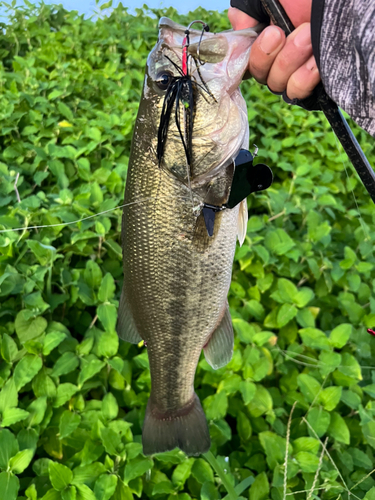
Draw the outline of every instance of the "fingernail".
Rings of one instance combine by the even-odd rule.
[[[266,28],[262,37],[260,41],[260,48],[268,55],[272,53],[279,45],[281,41],[281,35],[279,29],[273,26],[269,26],[271,27]]]
[[[294,39],[294,45],[298,47],[305,47],[311,45],[311,33],[310,24],[306,24],[298,33]]]

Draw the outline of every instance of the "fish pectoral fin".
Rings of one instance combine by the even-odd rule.
[[[233,352],[234,338],[232,322],[228,306],[228,303],[225,308],[225,312],[219,324],[212,334],[204,348],[204,354],[207,361],[214,370],[224,366],[231,360]]]
[[[133,344],[137,344],[142,341],[142,339],[137,330],[126,296],[124,287],[123,286],[118,312],[118,318],[117,325],[116,329],[119,337],[123,340]]]
[[[245,198],[240,204],[238,218],[238,231],[237,233],[240,246],[242,246],[243,243],[246,237],[247,232],[248,214],[247,201]]]

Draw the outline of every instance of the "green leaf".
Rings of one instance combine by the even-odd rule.
[[[200,496],[201,500],[219,500],[219,494],[215,484],[212,482],[205,482],[202,487],[200,492]]]
[[[329,350],[329,341],[325,334],[321,330],[314,328],[305,328],[298,331],[300,335],[304,344],[308,347],[315,349]]]
[[[296,307],[302,308],[306,306],[314,297],[314,291],[309,288],[304,287],[300,288],[298,293],[294,296],[294,303],[298,306]]]
[[[106,468],[102,463],[98,462],[94,462],[87,465],[80,466],[75,468],[73,472],[74,477],[72,483],[75,485],[85,484],[90,486],[94,484],[94,483],[100,475],[106,472]],[[91,461],[95,460],[93,457],[95,451],[96,451],[94,447],[90,446],[85,449],[91,452]],[[101,446],[99,456],[102,455],[103,449]]]
[[[359,406],[361,403],[361,398],[359,395],[352,391],[348,390],[349,391],[342,391],[341,396],[341,401],[343,401],[346,405],[355,410],[357,410]]]
[[[249,312],[256,320],[261,321],[264,319],[265,314],[265,310],[262,304],[256,300],[251,300],[246,302],[246,308]]]
[[[290,304],[283,304],[278,312],[277,316],[277,320],[278,328],[281,328],[291,321],[297,314],[297,310],[295,306]]]
[[[9,467],[12,472],[17,474],[21,474],[29,465],[34,455],[35,451],[34,449],[27,449],[20,451],[14,456],[9,460]]]
[[[95,484],[94,493],[97,500],[109,500],[114,493],[116,489],[118,480],[117,476],[113,475],[106,474],[102,474],[98,479]]]
[[[113,500],[133,500],[133,496],[129,487],[129,486],[125,485],[121,479],[118,479],[117,487],[112,499]]]
[[[342,354],[342,360],[341,364],[338,369],[342,373],[348,377],[351,377],[357,380],[362,380],[362,374],[361,367],[355,357],[347,352]]]
[[[366,494],[364,498],[364,500],[375,500],[375,487],[372,487]]]
[[[284,302],[292,304],[294,301],[295,296],[298,294],[298,290],[296,286],[289,280],[283,278],[279,278],[277,286],[278,286],[279,295],[282,300],[282,302]]]
[[[185,483],[189,477],[191,473],[193,464],[195,459],[189,458],[175,468],[172,474],[172,483],[176,486],[182,487]]]
[[[37,373],[39,372],[43,365],[42,360],[39,356],[30,354],[26,354],[18,363],[14,371],[14,380],[17,391],[23,387],[34,378]]]
[[[331,413],[331,421],[328,430],[328,434],[332,437],[337,441],[346,444],[350,444],[350,432],[344,419],[336,412]]]
[[[318,439],[311,437],[301,437],[294,440],[293,445],[293,451],[294,453],[298,453],[301,451],[307,451],[316,455],[318,452],[320,446],[320,442]]]
[[[76,369],[79,365],[79,358],[72,352],[66,352],[55,362],[52,372],[52,376],[58,377],[62,375],[66,375]]]
[[[93,491],[87,486],[83,484],[79,484],[81,485],[76,485],[77,491],[77,500],[97,500]]]
[[[270,488],[266,473],[262,471],[262,473],[257,475],[253,484],[251,485],[249,493],[249,500],[266,500],[269,495]]]
[[[154,464],[152,458],[144,458],[138,457],[128,462],[125,466],[124,479],[124,483],[127,485],[131,480],[143,475],[145,473],[152,468]]]
[[[61,499],[64,500],[76,500],[77,496],[77,490],[75,486],[70,486],[61,492]]]
[[[226,414],[228,405],[228,401],[227,396],[225,392],[220,392],[208,397],[202,402],[204,407],[206,416],[208,420],[214,420],[224,418]]]
[[[66,409],[61,416],[59,425],[59,429],[60,439],[62,439],[68,436],[77,429],[81,421],[81,416],[70,411]]]
[[[30,340],[34,339],[40,336],[45,330],[47,326],[47,321],[43,317],[29,318],[29,311],[25,310],[21,310],[17,315],[15,322],[15,326],[16,332],[21,344],[23,344]]]
[[[16,500],[19,488],[19,481],[17,477],[10,472],[0,472],[0,488],[2,500]]]
[[[86,283],[92,288],[97,288],[101,285],[102,279],[102,273],[97,263],[92,260],[88,260],[90,261],[87,261],[86,268],[84,272],[84,278]]]
[[[249,411],[251,416],[256,418],[272,410],[273,404],[272,398],[270,394],[266,388],[261,385],[257,385],[256,393],[254,397],[248,405],[247,407]]]
[[[46,266],[51,265],[53,261],[56,257],[56,249],[52,246],[43,244],[38,241],[34,240],[26,240],[26,243],[39,262],[42,266]]]
[[[305,374],[299,374],[298,377],[298,384],[302,393],[305,397],[308,402],[312,403],[316,398],[321,389],[321,384],[313,377],[309,375]]]
[[[295,246],[295,243],[283,229],[277,229],[275,230],[271,230],[267,232],[265,240],[265,245],[269,251],[277,255],[282,255],[286,254],[289,250]]]
[[[62,497],[60,492],[55,490],[56,489],[51,489],[47,491],[47,492],[42,498],[41,500],[62,500]]]
[[[93,359],[83,365],[78,377],[78,386],[81,387],[88,380],[97,374],[105,365],[105,363],[97,359]]]
[[[323,405],[325,410],[329,411],[330,412],[336,407],[339,402],[341,398],[342,392],[342,387],[332,386],[322,390],[319,397],[320,401]]]
[[[255,396],[257,387],[256,386],[253,382],[246,381],[242,381],[240,384],[240,391],[242,395],[243,401],[245,405],[248,405],[254,397]]]
[[[56,397],[53,403],[53,408],[57,408],[61,406],[71,399],[71,398],[79,389],[77,386],[70,383],[63,383],[58,386],[57,389],[56,393]]]
[[[0,468],[7,469],[8,465],[9,459],[17,454],[19,450],[19,446],[17,441],[13,433],[6,429],[0,429]]]
[[[1,345],[1,354],[3,358],[6,362],[10,363],[14,360],[18,353],[18,349],[16,344],[14,340],[8,335],[4,333]]]
[[[109,428],[101,428],[100,432],[100,436],[104,447],[106,451],[109,455],[115,455],[119,456],[120,455],[119,448],[119,444],[121,447],[121,442],[119,441],[118,434],[113,430]]]
[[[307,416],[307,420],[317,435],[318,437],[322,437],[327,431],[331,421],[331,417],[328,412],[320,408],[312,408],[309,412]]]
[[[0,392],[0,411],[3,412],[7,409],[13,407],[17,406],[18,402],[18,395],[14,380],[14,378],[12,378],[7,381],[3,387]]]
[[[250,437],[251,437],[252,433],[252,427],[250,422],[246,415],[242,412],[239,412],[237,416],[237,431],[239,436],[243,441],[247,442]]]
[[[331,345],[336,348],[342,348],[348,341],[352,332],[352,325],[350,324],[341,324],[332,330],[329,339]]]
[[[281,437],[274,433],[269,431],[259,432],[259,440],[266,453],[267,458],[267,462],[270,468],[273,469],[279,464],[283,463],[285,458],[286,444],[286,439]]]
[[[100,304],[97,309],[97,313],[98,317],[102,324],[104,328],[107,332],[115,332],[116,325],[117,319],[117,311],[116,307],[112,304]]]
[[[4,410],[2,418],[1,425],[3,427],[8,427],[20,421],[24,420],[29,416],[28,412],[19,408],[8,408]]]
[[[313,473],[317,471],[319,464],[319,457],[311,453],[305,451],[301,451],[295,455],[295,459],[296,459],[303,473]]]
[[[60,491],[64,490],[66,487],[70,485],[73,479],[73,472],[67,467],[62,464],[55,462],[50,461],[48,469],[49,471],[49,478],[51,483],[55,490]]]
[[[106,273],[106,274],[102,280],[99,289],[98,295],[98,299],[102,302],[106,302],[112,299],[114,295],[116,287],[115,284],[114,280],[111,274],[110,273]]]
[[[54,349],[66,338],[66,334],[62,332],[51,332],[46,335],[44,339],[43,346],[43,354],[44,356],[48,356],[52,351]]]
[[[370,457],[365,453],[359,449],[357,448],[350,448],[349,451],[353,459],[354,465],[360,468],[365,468],[363,469],[371,470],[373,467],[372,461]]]
[[[107,358],[115,356],[117,354],[119,347],[119,339],[117,333],[113,330],[111,331],[101,332],[100,335],[97,347],[98,355]]]
[[[116,399],[112,393],[107,393],[104,397],[102,401],[102,412],[104,417],[108,420],[112,420],[116,418],[118,414],[119,408],[118,404]]]
[[[256,332],[253,326],[252,326],[247,322],[242,319],[238,318],[234,318],[233,321],[233,326],[236,333],[242,342],[247,343],[248,343],[252,342],[253,337]]]
[[[210,466],[207,461],[201,458],[198,458],[193,464],[191,471],[192,475],[198,482],[202,484],[206,482],[207,481],[212,482],[210,483],[214,482],[214,475],[212,470]]]

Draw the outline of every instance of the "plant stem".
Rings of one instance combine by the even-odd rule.
[[[211,451],[207,451],[209,452],[202,454],[215,471],[221,480],[228,493],[230,500],[237,500],[238,496],[234,488],[228,480],[226,474],[214,456]]]

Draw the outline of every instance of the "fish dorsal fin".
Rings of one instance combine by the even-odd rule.
[[[220,322],[212,334],[204,348],[204,353],[206,360],[212,368],[217,369],[223,367],[231,360],[233,352],[234,338],[232,322],[228,306],[226,303],[224,313]]]
[[[142,339],[137,330],[126,296],[125,291],[125,287],[123,287],[119,305],[117,327],[116,327],[118,335],[121,339],[128,342],[133,344],[137,344],[142,341]]]
[[[242,246],[243,243],[246,237],[247,230],[248,216],[247,201],[245,198],[240,204],[239,208],[238,221],[238,233],[237,233],[240,246]]]

